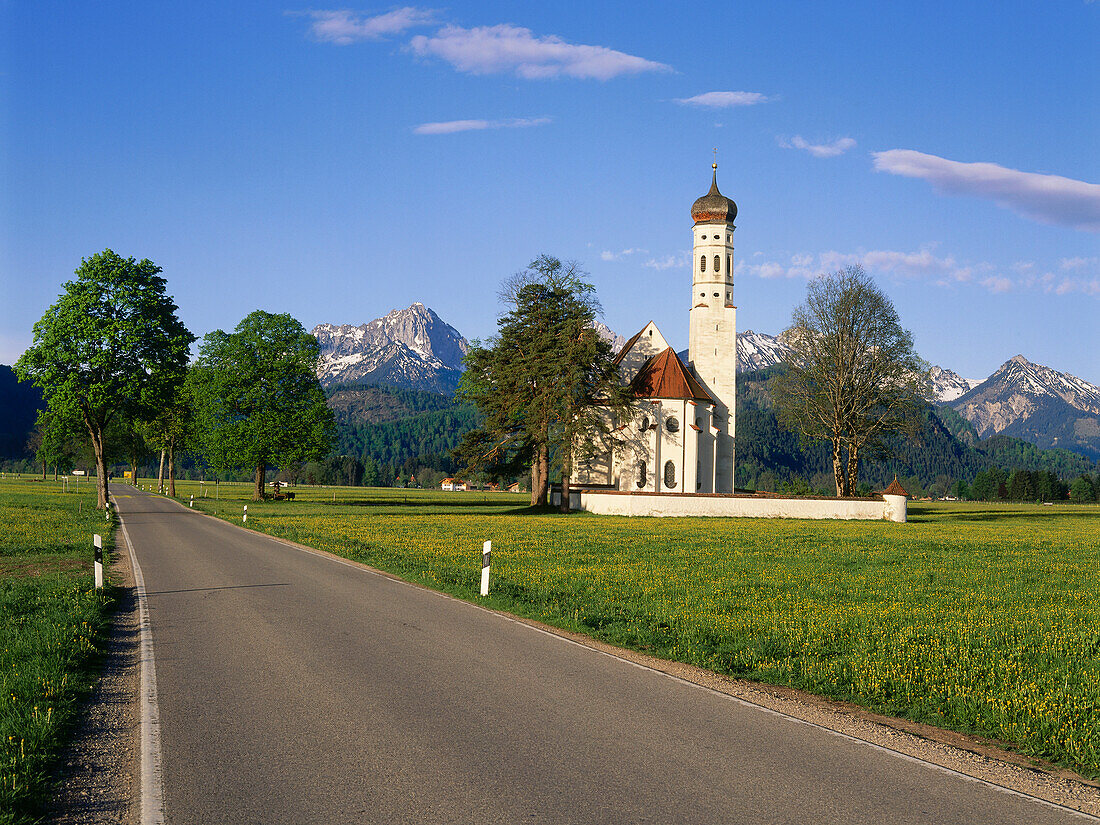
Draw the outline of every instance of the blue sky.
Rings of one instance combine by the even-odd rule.
[[[31,341],[31,329],[83,258],[105,248],[160,264],[186,324],[198,335],[234,325],[255,308],[291,313],[303,323],[361,323],[421,300],[469,338],[493,334],[498,283],[542,252],[583,262],[603,302],[607,325],[628,336],[653,318],[675,345],[686,346],[690,286],[691,202],[709,188],[713,147],[718,149],[719,187],[739,204],[734,274],[739,328],[778,334],[814,275],[861,262],[888,293],[924,358],[973,378],[984,377],[1015,354],[1100,382],[1100,2],[734,3],[687,6],[663,3],[518,4],[322,7],[225,0],[215,3],[3,3],[0,66],[0,363],[11,363]]]

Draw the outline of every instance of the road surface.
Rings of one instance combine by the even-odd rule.
[[[245,531],[129,487],[115,487],[115,499],[145,579],[155,658],[165,812],[169,823],[613,823],[1019,823],[1083,822],[1086,818],[776,714],[582,646],[483,609]]]

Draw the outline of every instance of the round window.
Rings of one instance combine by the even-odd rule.
[[[669,417],[666,421],[665,425],[668,432],[673,433],[678,432],[679,428],[679,424],[678,420],[674,417]]]

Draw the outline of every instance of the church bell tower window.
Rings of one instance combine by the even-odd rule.
[[[714,270],[716,273],[721,271],[721,259],[719,255],[714,255]]]
[[[700,272],[706,272],[706,256],[702,255],[700,259]]]

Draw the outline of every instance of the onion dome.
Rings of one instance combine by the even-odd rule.
[[[713,175],[711,188],[707,194],[697,199],[694,203],[691,210],[692,218],[696,224],[700,223],[719,222],[732,223],[737,216],[737,207],[734,201],[724,196],[719,192],[716,181],[716,174],[717,164],[713,164]]]

